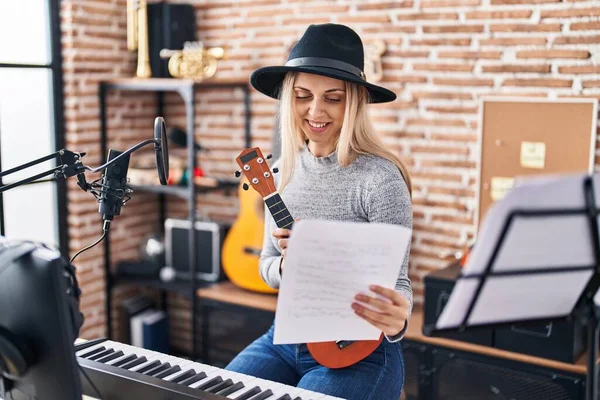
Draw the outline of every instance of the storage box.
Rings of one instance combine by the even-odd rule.
[[[195,242],[196,240],[196,278],[203,281],[212,282],[223,280],[225,276],[223,272],[221,261],[221,249],[224,238],[228,230],[229,225],[213,222],[208,222],[198,221],[194,224],[196,232]],[[166,264],[175,270],[177,278],[189,279],[190,275],[189,248],[189,231],[191,224],[190,220],[178,219],[165,219],[165,236]]]
[[[424,326],[430,325],[434,325],[441,314],[448,300],[456,282],[457,277],[461,274],[461,265],[457,262],[445,268],[427,275],[424,279],[425,292],[424,307]],[[436,334],[436,337],[441,337],[468,342],[481,345],[493,346],[493,329],[489,328],[479,328],[476,330],[461,332],[446,332],[442,334]]]

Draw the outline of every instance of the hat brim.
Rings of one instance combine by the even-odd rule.
[[[250,83],[255,89],[264,94],[275,99],[279,99],[281,84],[287,72],[302,72],[314,74],[347,81],[358,84],[365,87],[369,94],[369,103],[382,103],[394,101],[396,98],[396,94],[388,89],[370,83],[350,73],[336,69],[324,67],[310,67],[302,66],[298,67],[278,66],[261,67],[251,74]]]

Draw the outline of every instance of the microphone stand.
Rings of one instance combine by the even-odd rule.
[[[100,194],[98,190],[102,188],[102,185],[98,183],[98,180],[88,183],[85,177],[85,172],[89,172],[96,173],[104,170],[121,159],[143,147],[150,144],[154,144],[156,148],[160,148],[162,144],[162,138],[155,138],[146,140],[135,145],[113,159],[98,167],[94,168],[87,166],[82,163],[82,159],[86,154],[85,152],[79,153],[64,149],[5,171],[0,171],[0,194],[6,191],[27,183],[36,182],[53,181],[70,177],[77,176],[77,183],[80,188],[86,192],[90,191],[98,200]],[[44,172],[35,175],[9,184],[2,184],[1,178],[41,163],[57,158],[60,165]],[[110,226],[110,220],[105,220],[103,226],[103,235],[94,243],[78,251],[70,260],[72,262],[77,255],[101,242],[105,237]],[[40,179],[53,174],[53,179],[40,180]]]
[[[33,182],[46,176],[54,175],[54,180],[63,179],[77,175],[78,183],[82,190],[87,191],[91,189],[90,184],[86,182],[83,172],[89,172],[96,173],[102,171],[122,158],[149,144],[155,144],[155,146],[160,146],[161,139],[149,139],[135,145],[113,159],[96,168],[92,168],[83,164],[82,159],[86,154],[85,152],[77,153],[64,149],[58,151],[54,153],[8,170],[0,172],[0,178],[41,163],[58,157],[61,165],[23,180],[0,186],[0,193],[27,183]]]

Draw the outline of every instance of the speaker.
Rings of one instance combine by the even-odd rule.
[[[430,354],[429,347],[425,344],[412,341],[404,338],[401,342],[404,360],[405,378],[403,389],[403,399],[408,400],[418,400],[428,398],[428,391],[429,383],[426,379],[428,375],[427,373],[428,358]]]
[[[224,238],[230,226],[226,224],[211,222],[196,221],[194,225],[196,232],[196,269],[196,278],[202,281],[215,282],[225,279],[221,261],[221,251]],[[189,258],[189,232],[191,225],[190,220],[169,218],[165,220],[165,238],[166,264],[173,269],[177,278],[184,279],[189,278],[190,265]]]
[[[456,281],[462,270],[459,262],[456,262],[443,269],[430,273],[424,277],[425,294],[424,303],[424,326],[434,325],[442,312],[446,304],[455,285]],[[442,337],[487,346],[493,346],[494,329],[490,328],[481,328],[459,332],[436,334],[436,337]]]
[[[505,350],[527,354],[569,363],[575,363],[585,351],[587,342],[586,327],[581,321],[575,320],[565,321],[552,322],[532,325],[530,324],[515,324],[508,327],[495,328],[495,336],[494,347]]]
[[[195,11],[193,6],[189,4],[175,4],[161,2],[147,4],[148,24],[149,57],[153,77],[172,77],[168,71],[168,59],[160,59],[160,52],[162,49],[181,50],[185,42],[190,41],[195,41],[196,21]]]
[[[566,372],[549,369],[497,358],[437,348],[432,350],[432,382],[433,398],[441,400],[463,400],[467,399],[488,400],[506,399],[517,400],[564,400],[579,399],[583,394],[582,376],[570,375]]]

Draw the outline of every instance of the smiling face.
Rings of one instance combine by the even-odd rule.
[[[333,151],[335,142],[339,135],[343,122],[346,103],[346,87],[344,82],[337,79],[306,73],[298,73],[293,86],[294,98],[294,115],[297,124],[309,140],[309,148],[312,154],[318,157],[323,157],[328,155]]]

